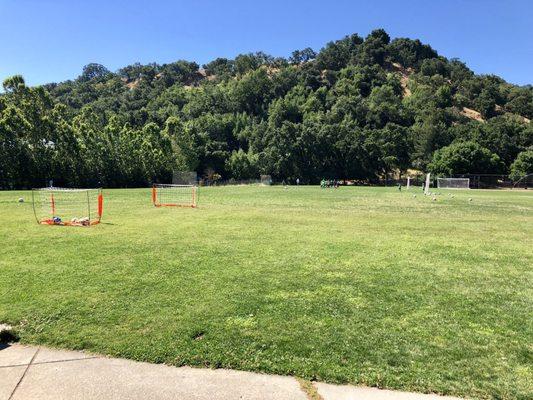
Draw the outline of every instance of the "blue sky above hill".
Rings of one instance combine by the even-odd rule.
[[[114,70],[135,62],[147,63],[151,62],[164,63],[183,59],[205,63],[217,57],[233,58],[240,53],[263,51],[276,56],[289,56],[293,50],[311,47],[317,51],[327,42],[355,32],[365,37],[372,29],[383,28],[393,37],[418,38],[449,58],[458,57],[477,73],[496,74],[510,82],[523,85],[533,83],[533,25],[531,21],[533,2],[528,0],[497,0],[397,1],[316,1],[312,0],[255,2],[240,0],[228,2],[205,0],[201,2],[164,0],[147,2],[136,0],[125,1],[37,0],[0,0],[0,28],[2,59],[0,66],[0,80],[14,74],[22,74],[30,85],[76,78],[87,63],[96,62]]]

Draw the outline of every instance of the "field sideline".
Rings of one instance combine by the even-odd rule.
[[[526,399],[533,393],[533,273],[533,191],[442,191],[434,203],[418,189],[399,192],[396,188],[342,187],[336,190],[313,187],[277,187],[239,186],[200,189],[199,209],[154,208],[150,203],[150,189],[106,190],[103,224],[90,228],[38,226],[35,221],[28,192],[0,191],[0,208],[3,219],[0,229],[0,322],[15,324],[22,342],[90,351],[151,362],[219,367],[294,375],[309,379],[483,398]]]

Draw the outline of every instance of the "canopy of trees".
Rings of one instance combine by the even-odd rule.
[[[223,178],[249,179],[268,173],[278,180],[299,178],[303,182],[317,182],[323,178],[345,178],[372,181],[412,168],[443,174],[492,172],[509,173],[518,155],[533,150],[533,86],[512,86],[496,76],[477,76],[458,60],[448,60],[420,41],[402,38],[392,40],[385,31],[377,29],[364,39],[356,34],[328,43],[318,53],[311,49],[295,50],[289,59],[273,57],[262,52],[240,55],[233,59],[218,58],[202,67],[193,62],[179,61],[169,64],[134,64],[113,72],[98,64],[88,64],[76,80],[29,88],[20,75],[6,78],[0,98],[0,188],[40,186],[50,178],[62,185],[123,187],[145,185],[153,181],[169,182],[173,170],[195,170],[201,176],[218,174]]]

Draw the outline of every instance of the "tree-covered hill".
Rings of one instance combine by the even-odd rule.
[[[316,182],[325,176],[372,181],[409,169],[430,170],[438,174],[481,173],[512,173],[516,176],[533,171],[527,160],[533,159],[533,86],[514,86],[493,75],[476,75],[461,61],[440,56],[435,50],[417,40],[402,38],[391,40],[384,30],[378,29],[364,38],[355,34],[327,44],[317,53],[309,48],[294,51],[289,59],[275,58],[264,53],[242,54],[233,59],[218,58],[201,67],[194,62],[180,61],[168,64],[134,64],[113,72],[98,64],[88,64],[76,80],[28,88],[20,75],[4,80],[4,93],[0,98],[0,187],[38,186],[51,177],[59,184],[75,186],[130,186],[145,185],[152,181],[169,181],[172,170],[196,170],[200,176],[245,179],[268,173],[278,180],[299,178],[303,182]]]

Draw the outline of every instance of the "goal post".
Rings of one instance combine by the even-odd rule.
[[[74,226],[91,226],[99,223],[103,214],[103,194],[101,189],[72,189],[52,187],[38,189],[32,189],[32,202],[34,214],[38,224],[49,225]]]
[[[197,206],[198,198],[198,188],[193,185],[162,184],[161,184],[154,184],[152,188],[152,202],[155,207],[190,207],[194,208]]]
[[[427,173],[424,188],[424,193],[425,195],[429,195],[430,193],[431,173]]]
[[[437,180],[437,187],[440,189],[469,189],[470,187],[470,179],[468,178],[442,178],[438,177]]]

